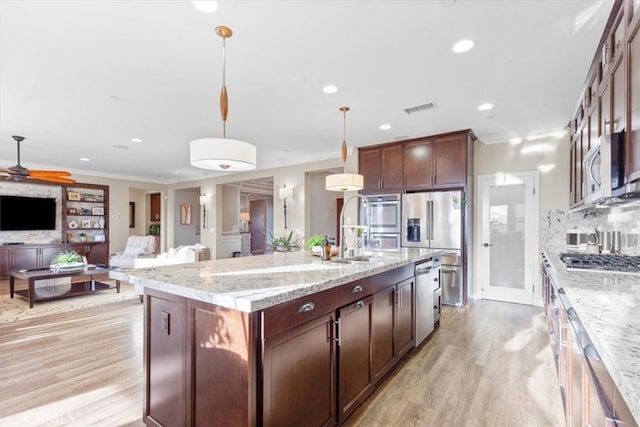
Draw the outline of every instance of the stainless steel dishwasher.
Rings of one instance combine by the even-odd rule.
[[[415,311],[416,315],[415,328],[415,345],[419,346],[435,328],[434,321],[434,290],[440,289],[441,261],[441,256],[435,256],[420,263],[416,263],[415,270],[416,296],[416,304]]]

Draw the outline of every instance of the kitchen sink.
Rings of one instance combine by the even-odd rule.
[[[350,264],[363,263],[367,263],[371,262],[372,258],[372,256],[366,255],[363,256],[357,256],[341,258],[333,258],[332,257],[331,262],[342,263]]]

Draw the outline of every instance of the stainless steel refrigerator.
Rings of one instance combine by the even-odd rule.
[[[452,305],[461,305],[463,300],[463,281],[462,266],[464,197],[462,191],[437,191],[433,192],[408,193],[402,195],[402,246],[441,249],[443,250],[441,283],[442,289],[442,303]]]

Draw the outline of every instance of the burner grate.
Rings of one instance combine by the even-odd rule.
[[[591,254],[570,252],[560,254],[560,259],[568,269],[595,270],[601,270],[615,272],[636,272],[640,273],[640,256],[617,255],[599,254]]]

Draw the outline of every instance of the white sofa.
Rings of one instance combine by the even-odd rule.
[[[146,236],[131,235],[127,240],[125,250],[121,253],[116,254],[111,257],[108,264],[113,267],[128,268],[134,268],[135,260],[142,257],[151,257],[154,255],[156,247],[156,241],[155,236],[148,235]]]

